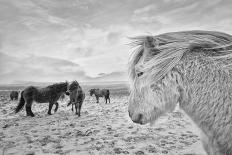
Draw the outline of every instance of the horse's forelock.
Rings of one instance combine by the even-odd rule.
[[[128,67],[129,77],[132,79],[134,79],[136,75],[135,68],[136,65],[139,61],[143,54],[143,50],[142,46],[138,47],[131,56],[129,62],[129,69]]]

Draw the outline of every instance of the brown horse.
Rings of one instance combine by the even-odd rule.
[[[19,92],[17,91],[11,91],[10,95],[10,99],[13,100],[18,100]]]
[[[58,83],[51,85],[48,86],[44,88],[39,88],[32,86],[30,86],[26,88],[21,92],[21,96],[20,101],[15,111],[17,113],[24,107],[25,101],[26,103],[26,112],[27,116],[31,116],[34,117],[34,115],[31,109],[31,108],[33,101],[37,102],[38,103],[44,103],[49,102],[49,107],[48,114],[51,115],[51,110],[54,103],[56,106],[55,110],[54,111],[55,113],[58,109],[58,104],[57,100],[59,99],[61,95],[67,91],[68,83],[69,82],[61,82],[63,83]]]
[[[99,102],[99,97],[104,97],[105,99],[106,104],[107,104],[107,100],[108,100],[110,104],[110,99],[109,94],[110,96],[110,91],[107,89],[101,89],[103,90],[97,89],[91,89],[90,91],[89,89],[90,95],[91,96],[94,94],[96,98],[98,104]]]
[[[67,106],[71,105],[72,103],[72,112],[73,110],[73,105],[75,105],[76,113],[79,117],[80,115],[81,108],[85,98],[85,94],[81,87],[77,81],[73,81],[70,85],[66,93],[66,94],[70,96],[70,100]]]
[[[168,112],[172,112],[178,102],[180,106],[199,128],[203,135],[203,142],[206,152],[210,155],[232,155],[232,92],[232,36],[224,33],[209,31],[187,31],[183,32],[176,32],[163,34],[156,36],[146,36],[136,38],[134,45],[139,46],[131,58],[129,68],[131,83],[131,91],[128,112],[133,122],[141,124],[152,123],[162,115]]]

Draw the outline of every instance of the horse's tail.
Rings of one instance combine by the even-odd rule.
[[[21,92],[21,97],[17,107],[16,106],[15,113],[18,113],[23,107],[25,103],[24,96],[23,98],[23,93],[24,91]]]

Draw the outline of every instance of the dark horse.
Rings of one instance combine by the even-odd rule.
[[[13,100],[18,100],[18,98],[19,92],[17,91],[11,91],[10,95],[10,99]]]
[[[108,99],[110,104],[110,96],[109,98],[110,93],[108,89],[101,89],[103,90],[97,89],[92,89],[88,92],[90,92],[90,96],[92,96],[94,94],[96,98],[98,104],[99,102],[99,97],[105,97],[105,98],[106,104]]]
[[[63,83],[58,83],[51,85],[48,86],[44,88],[39,88],[32,86],[30,86],[26,88],[21,92],[21,96],[20,101],[15,111],[17,113],[22,109],[26,101],[26,112],[27,116],[31,116],[34,117],[34,115],[31,109],[31,108],[33,101],[35,101],[39,103],[44,103],[48,102],[49,103],[49,107],[48,114],[51,115],[51,110],[54,103],[56,106],[55,110],[54,111],[55,113],[58,109],[58,104],[57,100],[59,99],[61,95],[67,91],[68,83],[69,82],[61,82]]]
[[[73,81],[70,85],[66,93],[66,95],[69,95],[70,96],[70,100],[67,106],[71,105],[72,103],[72,112],[73,110],[73,105],[75,105],[76,113],[79,117],[80,115],[80,113],[83,102],[85,98],[85,94],[81,87],[77,81]]]

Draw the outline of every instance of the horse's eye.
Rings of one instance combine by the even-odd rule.
[[[136,75],[139,77],[143,75],[143,72],[140,72]]]

